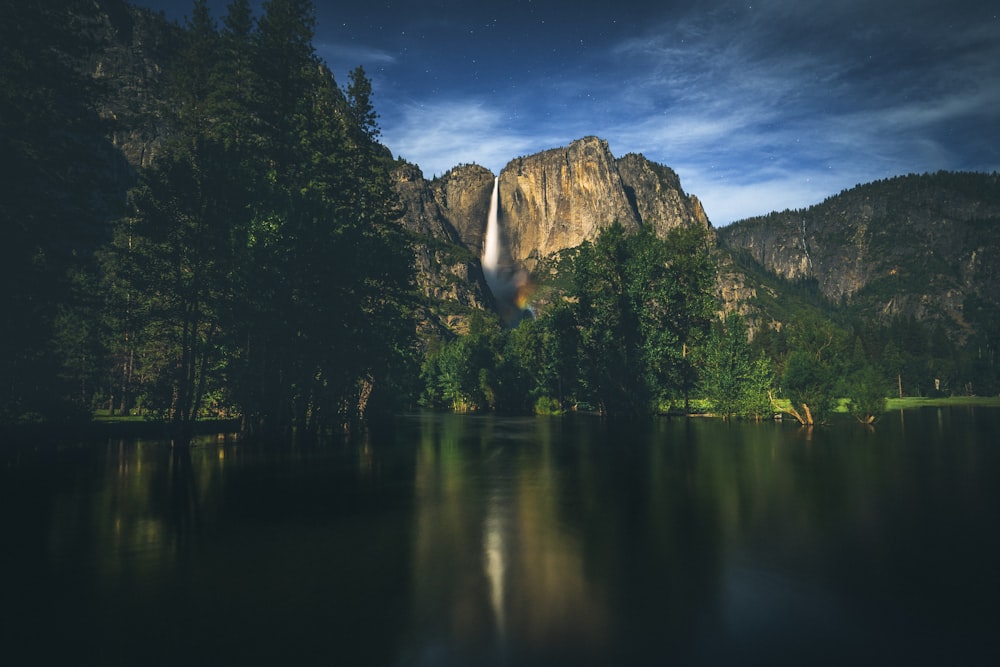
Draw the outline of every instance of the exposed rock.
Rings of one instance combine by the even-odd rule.
[[[1000,290],[995,263],[983,261],[982,257],[995,257],[1000,250],[1000,176],[993,174],[942,173],[931,175],[900,177],[856,187],[803,211],[787,211],[736,223],[717,232],[724,245],[760,264],[764,269],[788,280],[815,280],[821,294],[833,303],[848,304],[866,318],[881,320],[903,315],[944,323],[961,340],[1000,307]],[[974,303],[980,314],[964,312]]]
[[[459,165],[431,183],[431,191],[444,219],[457,233],[457,239],[465,248],[479,256],[484,244],[484,237],[494,179],[493,173],[480,165]]]
[[[161,114],[163,76],[179,50],[181,35],[180,27],[166,21],[164,17],[149,10],[134,7],[120,0],[102,0],[99,4],[100,9],[90,27],[94,41],[101,46],[81,67],[92,77],[102,94],[98,112],[107,124],[110,139],[134,169],[149,166],[170,130]]]
[[[627,229],[637,229],[639,224],[638,216],[628,200],[618,169],[606,142],[595,137],[588,137],[571,143],[568,147],[548,150],[534,155],[515,159],[501,171],[499,185],[501,223],[512,259],[519,264],[532,257],[543,257],[578,245],[585,240],[594,239],[602,229],[617,221]]]
[[[417,284],[424,299],[421,316],[424,325],[439,334],[446,330],[460,332],[465,329],[465,316],[469,308],[492,309],[493,301],[485,282],[477,253],[471,252],[462,241],[461,235],[448,220],[457,218],[454,212],[442,206],[441,193],[447,191],[447,184],[426,182],[418,166],[400,162],[393,173],[395,188],[403,208],[402,222],[410,232],[413,242]],[[468,197],[459,191],[452,199],[462,204],[467,203]]]
[[[678,175],[668,167],[654,163],[641,155],[632,153],[619,158],[616,162],[626,194],[641,224],[653,226],[658,236],[663,238],[670,230],[694,224],[711,227],[700,201],[695,197],[684,193]]]
[[[684,193],[675,172],[634,153],[616,161],[604,140],[589,136],[566,146],[515,159],[506,165],[499,177],[499,207],[503,251],[500,263],[511,277],[535,266],[535,261],[599,236],[600,231],[616,221],[633,230],[648,223],[662,236],[677,227],[689,225],[710,226],[698,200]],[[426,248],[418,253],[419,282],[426,296],[432,299],[454,299],[464,307],[482,307],[490,298],[478,259],[482,253],[494,175],[479,165],[461,165],[429,183],[412,164],[396,169],[396,188],[405,207],[404,224],[417,235],[423,235]],[[468,276],[468,290],[457,287],[462,275]],[[433,245],[437,251],[426,252]]]

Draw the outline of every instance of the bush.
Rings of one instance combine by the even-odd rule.
[[[540,415],[560,415],[564,412],[559,401],[557,399],[547,396],[542,396],[537,399],[534,408],[535,414]]]

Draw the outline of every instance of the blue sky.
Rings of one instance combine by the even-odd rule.
[[[714,225],[776,210],[805,207],[857,184],[904,173],[949,170],[1000,171],[1000,3],[981,0],[776,0],[554,1],[367,0],[318,2],[315,47],[343,84],[350,69],[361,64],[371,78],[384,142],[395,154],[419,165],[428,179],[462,163],[478,162],[496,173],[515,157],[566,144],[587,134],[606,138],[616,157],[635,151],[678,172],[685,190],[699,197]],[[137,0],[136,4],[165,9],[169,18],[182,20],[191,3]],[[211,2],[221,17],[226,1]]]

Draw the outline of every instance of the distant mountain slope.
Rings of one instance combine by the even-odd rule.
[[[743,261],[752,261],[770,273],[790,281],[815,280],[820,294],[833,304],[841,304],[865,320],[884,321],[900,315],[943,324],[958,343],[996,328],[1000,310],[1000,174],[940,173],[929,175],[908,175],[854,187],[805,210],[781,212],[738,222],[718,230],[719,243]]]

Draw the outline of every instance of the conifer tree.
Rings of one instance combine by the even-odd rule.
[[[109,173],[110,151],[102,140],[88,80],[74,66],[92,46],[82,27],[94,10],[92,3],[71,0],[43,3],[4,2],[0,3],[0,153],[4,166],[0,187],[0,226],[5,231],[0,253],[0,308],[6,315],[0,325],[0,422],[42,419],[55,420],[86,414],[89,407],[80,394],[90,375],[95,353],[91,336],[72,324],[87,305],[79,299],[90,279],[92,253],[104,239],[103,217],[108,204],[100,195],[108,189],[103,176]]]

